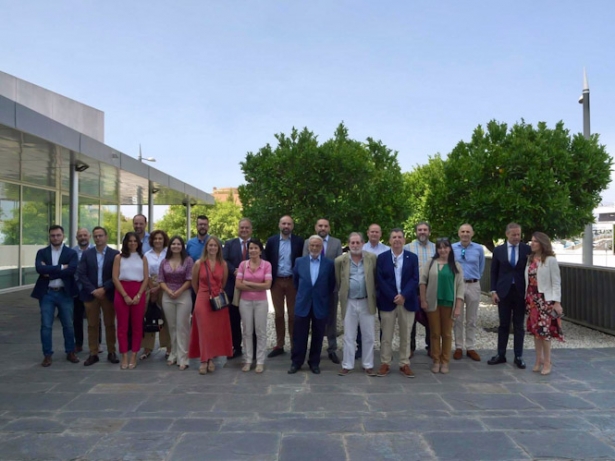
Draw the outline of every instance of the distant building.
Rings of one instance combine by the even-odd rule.
[[[241,202],[238,193],[238,188],[234,187],[230,187],[222,188],[213,187],[213,191],[211,194],[214,198],[216,202],[224,202],[228,200],[229,196],[232,196],[233,202],[237,205],[241,206]]]

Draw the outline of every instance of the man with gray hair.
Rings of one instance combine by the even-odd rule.
[[[362,361],[365,372],[370,376],[375,376],[373,367],[375,318],[376,308],[376,290],[375,286],[376,264],[377,256],[371,253],[363,251],[363,238],[360,233],[352,232],[348,238],[349,252],[340,256],[335,259],[335,269],[336,283],[344,324],[344,343],[342,368],[338,375],[346,376],[354,369],[355,355],[355,345],[357,338],[357,327],[361,325],[362,335]]]

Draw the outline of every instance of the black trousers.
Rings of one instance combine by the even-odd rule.
[[[522,357],[523,353],[525,308],[524,291],[519,289],[514,283],[510,289],[509,293],[503,298],[501,298],[498,304],[499,323],[498,334],[498,355],[505,356],[507,347],[510,329],[511,317],[512,317],[514,336],[514,351],[515,357]]]
[[[311,325],[312,335],[308,361],[309,367],[319,366],[323,340],[327,323],[327,318],[321,319],[317,319],[314,315],[312,308],[308,317],[302,317],[295,315],[294,320],[294,328],[292,342],[293,345],[291,355],[292,364],[298,368],[302,366],[305,361],[307,350],[308,339]]]
[[[411,351],[416,350],[416,336],[417,322],[424,326],[425,330],[425,344],[428,350],[430,347],[430,332],[428,318],[425,312],[421,308],[416,313],[413,324],[411,332]],[[420,307],[420,301],[419,304]]]

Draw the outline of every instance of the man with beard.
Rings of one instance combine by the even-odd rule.
[[[410,243],[404,246],[404,249],[409,251],[417,255],[419,263],[419,273],[423,266],[431,261],[434,256],[436,251],[435,244],[429,240],[431,233],[431,227],[426,221],[420,221],[415,227],[416,239]],[[425,343],[428,356],[430,353],[430,333],[428,320],[424,311],[420,308],[416,313],[411,332],[411,352],[410,357],[412,357],[416,348],[416,326],[418,322],[425,327]],[[417,292],[417,300],[419,295]]]
[[[290,216],[286,215],[280,218],[279,225],[280,233],[271,237],[267,241],[263,256],[265,260],[269,261],[272,267],[272,278],[271,295],[275,313],[276,345],[268,355],[269,359],[284,354],[285,333],[285,316],[284,309],[285,303],[288,315],[288,328],[290,340],[292,345],[294,321],[294,311],[296,295],[296,290],[293,283],[293,270],[296,258],[301,257],[304,241],[301,237],[292,234],[294,227],[294,221]]]
[[[196,220],[197,226],[197,235],[188,241],[186,247],[186,251],[191,258],[195,261],[199,260],[203,253],[204,248],[210,236],[208,235],[209,225],[209,218],[205,215],[199,215]]]
[[[137,235],[142,244],[142,253],[144,254],[151,249],[149,242],[149,238],[150,234],[146,230],[147,223],[147,219],[145,215],[141,214],[138,214],[133,217],[133,227],[134,231]]]
[[[367,375],[375,376],[373,367],[375,318],[376,308],[376,290],[375,286],[376,264],[376,255],[362,250],[363,240],[361,233],[354,232],[349,235],[349,252],[336,258],[335,263],[336,286],[337,286],[344,325],[344,343],[342,367],[339,376],[346,376],[354,369],[355,353],[354,348],[357,338],[357,331],[359,324],[363,333],[361,340],[363,353],[362,358],[363,367]]]
[[[85,311],[85,307],[83,302],[78,296],[73,299],[73,325],[75,337],[75,352],[77,353],[83,350],[83,339],[84,332],[83,323]],[[78,244],[72,248],[77,252],[79,262],[84,251],[95,246],[90,241],[90,234],[87,228],[82,228],[77,231],[76,238]],[[78,289],[80,292],[82,286],[78,280],[78,276],[76,273],[75,278],[77,282]]]
[[[337,348],[337,315],[338,295],[336,289],[329,298],[329,303],[328,316],[325,335],[326,334],[328,341],[328,358],[335,364],[340,364],[340,361],[336,354]],[[342,254],[342,245],[339,239],[330,236],[330,222],[326,219],[322,218],[317,221],[315,226],[315,230],[317,234],[323,241],[322,255],[333,262],[336,258]],[[306,241],[303,250],[303,256],[309,255],[309,242]]]

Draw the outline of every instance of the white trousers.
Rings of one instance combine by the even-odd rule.
[[[191,290],[187,289],[178,298],[173,299],[164,291],[162,298],[162,306],[165,316],[171,342],[171,354],[168,359],[170,361],[177,361],[178,365],[188,365],[188,352],[190,332],[190,317],[192,309],[192,301]]]
[[[369,312],[367,298],[363,299],[348,299],[346,309],[344,321],[344,343],[342,367],[350,370],[354,368],[355,360],[355,347],[357,335],[357,327],[360,326],[362,338],[362,364],[365,369],[373,368],[374,347],[375,333],[375,316]]]
[[[241,299],[239,305],[239,309],[243,331],[243,335],[244,363],[250,363],[254,362],[253,335],[255,331],[257,340],[256,363],[262,365],[265,363],[266,354],[267,330],[268,300],[250,301]]]

